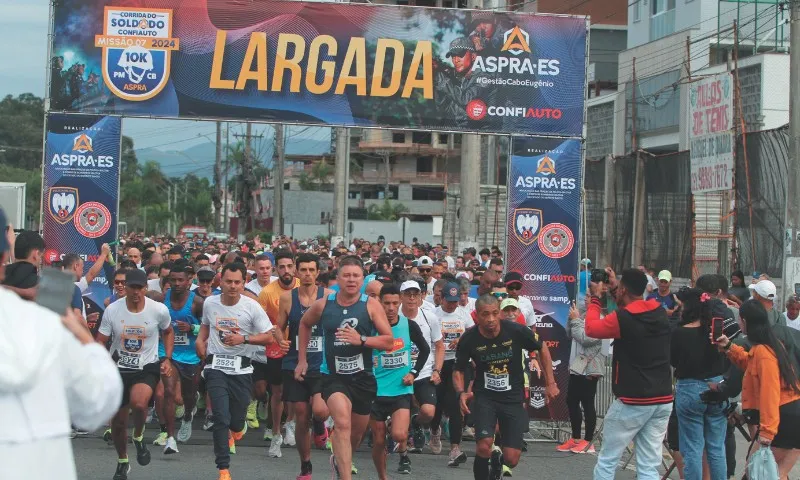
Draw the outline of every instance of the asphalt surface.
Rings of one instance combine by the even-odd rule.
[[[196,428],[188,444],[179,444],[180,453],[166,456],[162,454],[162,447],[149,445],[153,460],[146,467],[136,464],[134,445],[128,445],[132,468],[129,480],[186,480],[217,479],[211,434]],[[299,461],[295,447],[282,447],[283,458],[267,458],[268,443],[262,440],[263,430],[258,433],[251,431],[237,445],[237,454],[232,456],[231,471],[233,479],[294,479],[299,472]],[[596,457],[589,454],[566,454],[555,451],[555,442],[537,442],[529,444],[529,451],[523,453],[520,463],[514,471],[514,479],[591,479]],[[472,461],[475,443],[466,440],[461,447],[469,456],[467,463],[455,468],[447,467],[447,443],[441,455],[433,455],[427,446],[423,454],[411,454],[412,472],[409,476],[396,473],[399,457],[395,453],[388,458],[389,478],[439,480],[472,479]],[[106,444],[99,435],[93,435],[72,440],[79,480],[111,480],[116,466],[116,455],[113,447]],[[378,479],[366,442],[353,457],[359,470],[354,480]],[[312,449],[312,460],[315,480],[332,478],[329,464],[329,452]],[[151,443],[157,432],[157,426],[149,424],[144,437]],[[634,471],[624,471],[616,475],[619,480],[635,479]]]

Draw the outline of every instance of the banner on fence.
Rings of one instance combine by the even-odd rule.
[[[117,212],[119,195],[121,118],[85,115],[48,114],[42,186],[43,237],[45,242],[45,264],[62,260],[65,254],[78,254],[84,261],[84,274],[95,263],[101,250],[101,245],[117,239]],[[100,312],[104,309],[104,301],[110,294],[110,282],[105,269],[88,285],[81,286],[87,313]]]
[[[584,113],[587,18],[484,11],[404,7],[382,5],[283,1],[233,3],[221,0],[138,0],[134,8],[127,3],[100,0],[61,0],[54,5],[54,29],[51,63],[50,104],[53,111],[118,114],[128,116],[250,119],[283,122],[481,132],[581,136]]]
[[[569,374],[570,340],[566,333],[567,319],[571,301],[575,299],[580,231],[581,174],[582,158],[581,141],[577,139],[514,137],[512,141],[512,153],[508,184],[509,188],[507,216],[507,270],[520,272],[524,279],[521,295],[530,299],[535,309],[536,331],[548,346],[553,358],[554,373],[561,392],[557,401],[545,404],[543,380],[532,382],[529,409],[533,418],[563,420],[569,418],[565,402]]]
[[[734,151],[733,95],[733,83],[729,72],[705,77],[689,84],[689,102],[688,115],[692,193],[696,194],[733,189]]]

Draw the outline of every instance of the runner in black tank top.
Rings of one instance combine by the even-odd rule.
[[[352,452],[360,443],[368,423],[372,402],[378,391],[372,371],[372,350],[390,350],[393,346],[393,337],[385,312],[377,300],[365,297],[360,292],[364,279],[363,265],[359,257],[347,256],[340,260],[337,278],[341,290],[336,294],[317,300],[305,314],[300,324],[298,340],[298,362],[295,372],[296,379],[302,380],[309,371],[308,348],[313,327],[322,321],[323,348],[322,379],[322,395],[334,420],[333,450],[336,454],[330,458],[341,480],[351,480]]]
[[[319,270],[319,257],[312,254],[301,254],[296,257],[296,276],[300,282],[299,287],[283,294],[280,299],[278,317],[276,321],[277,328],[284,332],[288,328],[288,336],[281,346],[284,353],[282,368],[283,380],[282,401],[293,403],[296,422],[296,444],[301,464],[301,472],[297,480],[310,480],[312,472],[311,457],[311,438],[310,433],[312,406],[315,419],[313,423],[314,431],[314,441],[318,448],[324,448],[327,440],[327,432],[323,421],[329,416],[327,406],[321,396],[321,380],[319,371],[322,355],[321,327],[313,326],[307,354],[309,367],[304,380],[299,381],[293,377],[298,358],[297,342],[301,318],[316,300],[323,298],[329,291],[315,285]]]

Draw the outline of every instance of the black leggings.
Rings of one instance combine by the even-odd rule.
[[[595,399],[598,381],[598,377],[591,378],[586,376],[570,374],[566,401],[568,407],[572,432],[572,438],[577,439],[581,438],[581,425],[585,416],[585,434],[584,439],[588,441],[592,441],[596,425],[596,418]]]
[[[459,400],[456,396],[452,381],[452,373],[455,360],[446,360],[443,364],[441,375],[442,382],[437,386],[437,405],[434,416],[431,422],[431,428],[435,430],[439,428],[443,412],[449,417],[449,435],[451,444],[460,444],[462,439],[463,418],[461,413]],[[465,374],[465,389],[468,385],[469,379]]]

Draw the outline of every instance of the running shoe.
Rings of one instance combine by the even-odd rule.
[[[165,455],[179,453],[178,449],[177,444],[174,437],[168,437],[166,441],[166,444],[163,452]]]
[[[231,475],[228,469],[222,469],[220,470],[219,471],[219,475],[218,480],[231,480]]]
[[[180,418],[184,417],[185,413],[185,405],[176,405],[175,412],[175,418]]]
[[[493,448],[490,459],[490,471],[489,480],[500,480],[503,474],[503,458],[502,451],[496,444]]]
[[[274,436],[273,436],[271,444],[268,453],[269,457],[276,458],[281,458],[282,454],[281,452],[281,448],[283,441],[283,437],[279,434]]]
[[[112,480],[128,480],[128,473],[130,473],[131,469],[129,462],[119,463],[118,461],[115,473]]]
[[[356,475],[358,474],[358,469],[353,461],[352,463],[351,461],[351,474]]]
[[[328,431],[326,426],[324,432],[324,433],[318,435],[314,435],[313,440],[315,447],[319,449],[326,449],[326,444],[328,440]]]
[[[268,406],[265,402],[259,401],[258,400],[257,409],[257,418],[262,421],[266,421],[268,417],[269,413],[268,412]]]
[[[273,433],[271,428],[265,428],[263,439],[265,441],[271,441],[273,437]]]
[[[232,454],[236,454],[236,450],[235,441],[233,436],[233,432],[229,430],[229,437],[228,441],[229,447],[229,453]]]
[[[474,440],[475,438],[475,432],[473,428],[468,426],[465,426],[462,431],[462,438],[466,440]]]
[[[467,455],[463,452],[459,450],[461,449],[457,447],[450,451],[448,465],[450,467],[457,467],[461,464],[467,462]]]
[[[570,438],[562,444],[556,447],[556,450],[562,452],[567,452],[569,451],[576,446],[577,442],[575,439]]]
[[[308,474],[299,474],[296,478],[296,480],[312,480],[312,474],[310,473],[306,473]]]
[[[140,465],[144,466],[149,464],[151,460],[151,455],[145,443],[141,439],[139,440],[134,439],[133,442],[137,452],[137,461]]]
[[[103,439],[107,444],[112,445],[113,443],[111,428],[109,428],[104,431],[103,435]]]
[[[440,454],[442,450],[441,435],[441,428],[434,430],[433,428],[431,431],[431,435],[429,444],[433,453],[436,454]]]
[[[399,474],[411,474],[411,463],[409,455],[400,455],[400,459],[398,469]]]
[[[591,444],[586,440],[580,440],[569,450],[573,453],[595,453],[595,449],[593,444]]]
[[[214,423],[212,415],[208,414],[207,413],[205,422],[202,428],[203,428],[204,431],[209,431],[213,429]]]
[[[411,453],[422,453],[423,448],[425,444],[425,437],[424,432],[422,426],[417,423],[416,420],[418,416],[415,414],[412,418],[411,424],[412,428],[413,447],[414,448],[410,449]]]
[[[153,445],[161,446],[165,446],[167,441],[168,433],[161,431],[153,441]]]
[[[510,467],[504,464],[502,467],[502,476],[505,477],[513,477],[513,469]]]
[[[191,437],[192,433],[192,420],[185,420],[185,419],[181,421],[181,425],[177,434],[177,440],[182,443],[186,443]]]
[[[246,419],[246,423],[247,421],[249,427],[253,429],[258,429],[260,425],[259,421],[257,417],[257,402],[258,401],[254,400],[249,403],[247,410]]]
[[[286,446],[292,447],[296,446],[296,442],[295,433],[296,425],[295,421],[285,423],[285,434],[283,442]]]

